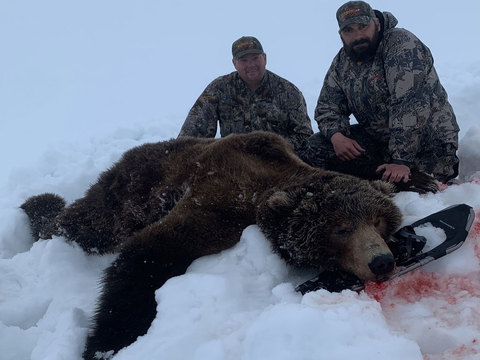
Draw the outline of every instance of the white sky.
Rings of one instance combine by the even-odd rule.
[[[80,142],[90,138],[106,136],[121,126],[131,127],[140,122],[176,123],[179,129],[189,109],[205,86],[217,76],[233,71],[230,49],[233,41],[244,34],[258,36],[268,56],[268,68],[296,84],[304,93],[311,118],[326,70],[340,46],[335,18],[336,9],[345,1],[312,0],[295,2],[283,0],[267,1],[247,0],[240,2],[223,1],[150,0],[130,1],[120,0],[84,1],[46,0],[42,1],[26,0],[12,1],[0,0],[0,159],[2,166],[0,177],[5,177],[12,166],[26,166],[52,145],[59,142]],[[440,76],[449,94],[454,86],[460,86],[469,69],[480,68],[480,34],[477,23],[480,7],[479,0],[451,1],[377,0],[369,3],[376,9],[392,12],[399,20],[399,26],[410,30],[432,49]]]

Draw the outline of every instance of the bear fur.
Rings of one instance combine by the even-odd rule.
[[[91,186],[83,197],[66,206],[63,199],[51,193],[32,197],[21,206],[30,218],[34,238],[48,238],[54,235],[64,236],[80,245],[86,252],[98,254],[117,252],[119,257],[105,270],[102,292],[84,354],[85,359],[94,359],[96,354],[111,354],[135,341],[138,336],[145,334],[155,316],[156,306],[154,292],[170,278],[183,274],[194,259],[230,248],[238,242],[244,228],[251,224],[258,225],[276,252],[290,264],[300,267],[349,271],[365,281],[388,277],[394,266],[393,256],[387,245],[389,237],[401,223],[401,213],[390,198],[394,186],[381,181],[368,181],[351,176],[311,167],[299,159],[288,142],[281,137],[271,133],[255,132],[248,134],[232,135],[219,139],[182,138],[139,146],[129,151],[111,168],[100,175],[98,182]]]

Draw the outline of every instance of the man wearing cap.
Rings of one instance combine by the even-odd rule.
[[[436,180],[445,183],[458,175],[458,159],[456,155],[459,128],[453,111],[433,65],[433,59],[429,49],[412,33],[404,29],[396,28],[397,20],[391,13],[375,11],[364,1],[350,1],[340,7],[336,15],[343,47],[335,57],[326,75],[315,111],[315,117],[320,131],[311,137],[302,151],[303,159],[313,165],[369,178],[381,175],[383,179],[392,182],[408,181],[412,169],[435,176]],[[352,113],[359,124],[351,125],[348,118]]]
[[[257,130],[269,131],[282,135],[291,142],[296,150],[313,133],[310,120],[307,114],[306,103],[300,91],[295,85],[266,69],[266,55],[259,41],[253,37],[242,37],[234,42],[232,46],[233,64],[237,71],[219,77],[209,84],[192,107],[181,129],[179,136],[215,137],[217,130],[217,122],[220,126],[220,133],[222,137],[235,133],[246,133]]]

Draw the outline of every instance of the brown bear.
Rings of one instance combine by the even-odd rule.
[[[35,238],[48,238],[54,235],[62,235],[77,243],[88,253],[119,252],[118,257],[104,273],[103,288],[91,333],[88,337],[84,356],[87,360],[113,353],[135,341],[138,336],[145,334],[155,316],[156,306],[154,292],[170,278],[184,273],[193,260],[205,255],[216,253],[231,247],[238,242],[244,227],[256,223],[277,252],[289,263],[301,267],[347,271],[365,280],[385,279],[393,270],[394,258],[385,241],[401,223],[401,215],[390,196],[394,186],[384,182],[363,180],[352,176],[311,167],[299,159],[288,142],[281,137],[271,133],[257,132],[216,139],[183,138],[140,146],[129,151],[110,169],[101,174],[97,183],[91,186],[84,197],[67,206],[61,198],[50,193],[30,198],[21,206],[29,216]]]

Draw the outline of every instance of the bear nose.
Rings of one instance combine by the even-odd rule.
[[[385,275],[390,273],[394,268],[394,259],[392,254],[381,254],[383,255],[376,256],[368,265],[373,274],[377,275]]]

